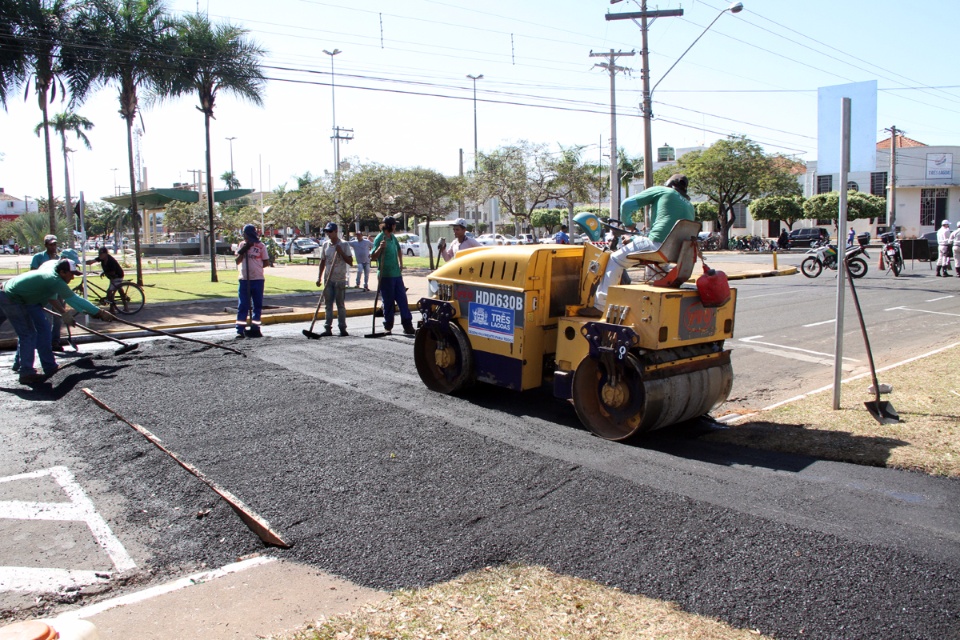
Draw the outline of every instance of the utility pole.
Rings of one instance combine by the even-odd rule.
[[[610,218],[619,217],[620,199],[620,190],[617,151],[616,122],[616,105],[615,78],[617,72],[630,72],[628,68],[615,65],[616,58],[623,56],[630,57],[635,55],[635,51],[625,52],[616,52],[612,49],[607,53],[598,53],[590,52],[590,57],[606,57],[610,60],[605,63],[598,63],[593,66],[608,70],[610,77],[610,122],[611,132],[610,137],[611,141],[610,156]]]
[[[889,189],[889,213],[888,218],[890,231],[894,232],[894,238],[896,238],[896,229],[895,225],[896,217],[896,160],[897,138],[898,133],[903,136],[903,132],[899,130],[894,126],[886,130],[891,132],[890,174]]]
[[[331,137],[334,143],[334,166],[335,198],[335,215],[338,221],[340,220],[340,140],[353,140],[353,130],[338,127],[336,123],[335,100],[335,79],[334,56],[343,52],[335,48],[333,51],[323,50],[324,53],[330,56],[331,64],[331,90],[332,106],[333,134]]]
[[[229,142],[230,152],[230,171],[232,175],[234,172],[233,153],[232,148],[233,144],[233,140],[238,139],[235,137],[226,137],[225,139]],[[235,178],[235,174],[233,177]]]

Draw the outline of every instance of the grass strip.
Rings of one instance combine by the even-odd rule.
[[[960,346],[954,346],[939,353],[910,362],[878,374],[879,382],[893,385],[893,393],[881,396],[894,406],[901,418],[900,424],[880,425],[868,412],[863,403],[875,399],[865,391],[872,384],[869,377],[843,383],[841,390],[841,409],[832,410],[833,391],[827,390],[753,416],[727,429],[705,436],[706,440],[736,444],[759,449],[802,454],[829,460],[912,470],[934,475],[960,477],[960,379],[948,373],[953,371],[960,356]]]
[[[295,632],[271,637],[275,640],[328,640],[456,638],[491,639],[565,638],[580,640],[609,639],[636,640],[671,638],[729,640],[764,638],[758,631],[737,629],[716,620],[684,612],[674,604],[630,594],[586,580],[556,574],[542,567],[512,565],[474,571],[454,580],[424,589],[397,591],[388,599],[347,615],[325,618]]]

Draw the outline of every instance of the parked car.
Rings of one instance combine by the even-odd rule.
[[[14,253],[13,248],[11,245],[3,244],[4,245],[0,245],[0,254],[12,254]]]
[[[308,254],[320,248],[320,245],[312,239],[308,238],[298,238],[287,243],[285,247],[285,252],[290,253],[291,249],[291,242],[293,246],[293,253],[298,254]]]
[[[403,254],[407,256],[420,256],[420,237],[415,234],[402,234],[397,236],[397,238],[400,243]]]
[[[527,233],[523,233],[518,236],[518,238],[522,244],[537,244],[538,241],[533,234]]]
[[[508,244],[505,237],[501,234],[483,234],[476,238],[481,245],[487,246],[504,245]]]
[[[829,234],[826,229],[817,227],[805,228],[794,229],[789,233],[788,237],[791,247],[810,247],[816,241],[823,239],[829,240]]]

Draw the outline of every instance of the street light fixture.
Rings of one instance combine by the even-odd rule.
[[[743,3],[735,2],[721,11],[661,77],[651,90],[649,86],[649,53],[647,44],[648,18],[683,16],[683,10],[646,11],[646,0],[640,0],[641,12],[614,14],[606,14],[606,20],[632,19],[635,23],[638,17],[641,21],[637,24],[641,27],[642,41],[642,63],[643,97],[642,109],[644,121],[644,181],[645,189],[653,186],[652,114],[652,95],[653,91],[667,75],[687,53],[717,21],[725,12],[738,13],[743,10]],[[622,0],[610,0],[611,5]]]
[[[235,179],[232,146],[233,140],[238,139],[235,137],[227,137],[224,139],[228,140],[230,147],[230,171]]]
[[[475,76],[469,74],[465,77],[473,81],[473,95],[474,117],[474,158],[475,172],[478,167],[478,147],[477,124],[477,104],[476,81],[480,79],[484,78],[483,73]]]
[[[339,183],[340,160],[339,157],[339,131],[336,124],[335,105],[335,79],[334,56],[343,52],[335,47],[333,51],[323,50],[324,53],[330,56],[331,66],[331,86],[332,108],[333,135],[334,147],[334,164],[333,171],[335,186],[335,215],[339,221],[340,200]]]

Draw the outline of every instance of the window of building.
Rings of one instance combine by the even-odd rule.
[[[947,193],[947,189],[943,188],[936,189],[921,189],[920,226],[934,226],[940,220],[946,218]]]
[[[833,191],[833,175],[818,175],[817,178],[817,194],[829,193],[829,192]]]
[[[847,186],[848,191],[852,191],[859,192],[859,185],[857,182],[853,181],[848,181]]]
[[[734,219],[733,226],[737,228],[746,228],[747,224],[747,205],[742,202],[733,205]]]
[[[873,172],[871,175],[871,186],[870,191],[871,195],[881,196],[879,197],[887,198],[887,192],[888,176],[887,172]]]

